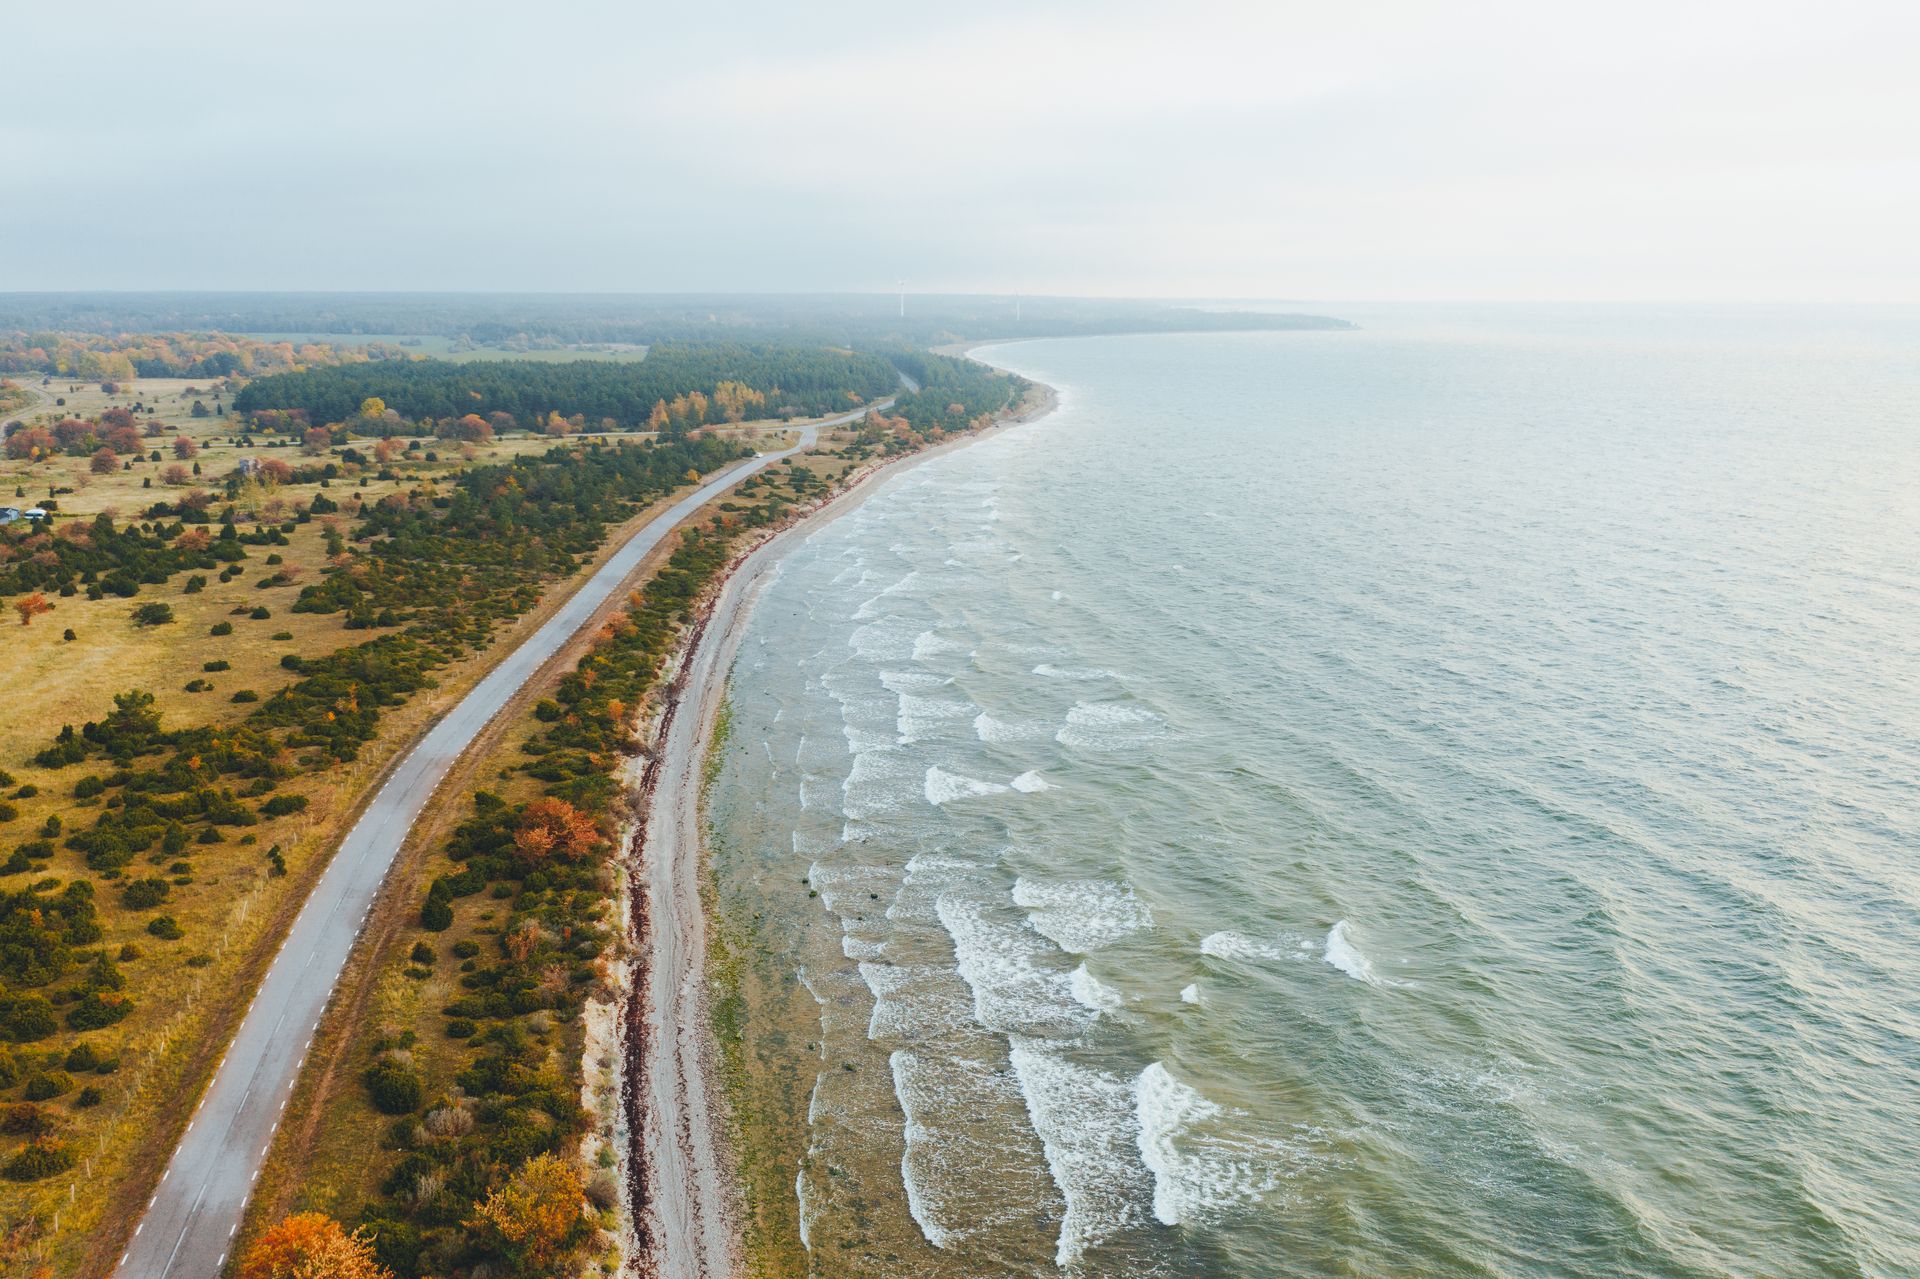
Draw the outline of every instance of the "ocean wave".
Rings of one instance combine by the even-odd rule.
[[[1371,961],[1353,941],[1349,921],[1342,919],[1331,928],[1327,936],[1323,953],[1324,961],[1355,979],[1376,987],[1405,987],[1412,983],[1379,975]]]
[[[1017,1036],[1010,1043],[1010,1058],[1033,1128],[1041,1140],[1051,1178],[1066,1202],[1056,1245],[1055,1264],[1063,1269],[1077,1262],[1089,1248],[1127,1228],[1143,1223],[1142,1208],[1152,1192],[1149,1180],[1130,1147],[1134,1135],[1133,1092],[1126,1079],[1080,1065],[1048,1050],[1041,1042]]]
[[[946,654],[963,654],[969,651],[967,645],[939,635],[935,630],[922,630],[914,639],[909,651],[912,660],[923,661]]]
[[[936,766],[926,768],[924,779],[924,793],[928,803],[937,806],[961,799],[1005,792],[1011,788],[1004,784],[985,781],[946,771]]]
[[[876,1041],[886,1039],[920,1041],[964,1024],[969,1012],[966,1001],[958,996],[960,986],[951,970],[942,965],[899,965],[865,962],[858,965],[860,975],[874,1001],[868,1022],[867,1039]]]
[[[1046,726],[996,719],[984,711],[974,717],[973,724],[977,738],[983,743],[998,744],[1032,740],[1044,736],[1046,732]]]
[[[895,616],[887,616],[866,623],[853,631],[847,641],[847,647],[857,655],[868,660],[885,661],[907,660],[915,655],[916,635],[913,622]]]
[[[1192,983],[1182,989],[1180,993],[1180,998],[1183,1003],[1195,1005],[1203,1003],[1203,997],[1198,983]]]
[[[1049,782],[1036,770],[1030,770],[1015,777],[1010,784],[1015,791],[1031,794],[1056,789],[1055,785]]]
[[[1258,938],[1243,933],[1223,930],[1208,935],[1199,943],[1202,955],[1214,958],[1241,961],[1270,960],[1299,960],[1311,953],[1312,943],[1304,938],[1285,933],[1272,940]]]
[[[952,684],[952,678],[925,671],[882,670],[879,674],[880,683],[889,691],[896,694],[913,693],[922,693]]]
[[[1024,1101],[1012,1072],[993,1062],[900,1049],[889,1055],[895,1097],[904,1118],[901,1174],[911,1216],[930,1245],[947,1250],[974,1236],[990,1237],[995,1230],[1058,1205],[1038,1147],[1024,1115]]]
[[[1013,924],[991,916],[982,902],[947,892],[935,900],[936,915],[953,944],[957,970],[973,994],[974,1020],[983,1028],[1004,1033],[1041,1033],[1076,1028],[1087,1016],[1073,999],[1065,974],[1042,964],[1053,948],[1026,923]]]
[[[866,750],[855,755],[853,765],[842,785],[842,811],[848,819],[858,820],[899,811],[913,801],[918,783],[923,781],[921,767],[902,752],[892,748],[894,744],[890,739],[886,747]]]
[[[1165,721],[1156,713],[1144,707],[1122,702],[1078,703],[1068,712],[1066,725],[1055,733],[1055,740],[1064,745],[1099,751],[1116,751],[1130,749],[1161,735],[1165,730]]]
[[[938,732],[942,726],[954,720],[968,718],[979,709],[971,702],[904,692],[898,694],[898,709],[896,717],[896,726],[900,740],[904,743],[915,741],[930,734]]]
[[[1174,1076],[1158,1061],[1142,1070],[1134,1083],[1138,1154],[1153,1178],[1152,1207],[1155,1218],[1168,1227],[1193,1222],[1223,1210],[1249,1204],[1278,1188],[1299,1162],[1301,1151],[1289,1143],[1246,1135],[1240,1130],[1240,1116],[1232,1115]]]
[[[862,937],[849,933],[842,936],[842,951],[845,958],[858,961],[873,960],[884,956],[887,943],[883,940]]]
[[[1102,982],[1090,972],[1084,961],[1068,977],[1069,988],[1076,1001],[1086,1008],[1098,1014],[1119,1011],[1124,1005],[1124,996],[1117,989]]]
[[[1013,902],[1028,912],[1028,919],[1034,928],[1068,953],[1081,954],[1108,946],[1131,933],[1153,925],[1152,913],[1127,884],[1104,880],[1040,881],[1017,878],[1012,891]]]
[[[1103,668],[1087,668],[1069,667],[1043,662],[1032,668],[1032,674],[1047,678],[1075,681],[1090,681],[1121,678],[1114,672]]]

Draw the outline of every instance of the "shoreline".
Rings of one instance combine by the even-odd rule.
[[[865,502],[885,481],[934,458],[1053,414],[1062,400],[1055,388],[1035,381],[1025,401],[993,425],[875,465],[856,475],[845,487],[744,551],[724,574],[692,629],[657,719],[655,762],[631,797],[639,818],[638,861],[628,863],[636,909],[628,931],[639,971],[627,1016],[640,1041],[626,1043],[628,1130],[637,1139],[631,1183],[637,1257],[631,1272],[674,1279],[707,1279],[740,1271],[744,1252],[737,1156],[728,1135],[729,1100],[714,1070],[720,1058],[709,1011],[708,935],[714,928],[706,883],[705,817],[706,765],[734,656],[769,572],[792,546]]]

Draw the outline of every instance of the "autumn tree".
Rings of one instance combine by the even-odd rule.
[[[302,449],[307,455],[317,456],[325,453],[332,444],[332,434],[324,427],[317,426],[308,429],[303,436]]]
[[[183,435],[178,437],[173,441],[172,448],[175,457],[183,461],[190,460],[196,456],[199,451],[199,446],[190,438]]]
[[[451,438],[474,443],[486,443],[494,438],[494,429],[487,420],[476,414],[467,414],[458,419],[453,425],[449,433]]]
[[[34,617],[51,611],[55,607],[43,594],[35,592],[15,601],[14,608],[20,617],[22,626],[30,625]]]
[[[725,420],[731,423],[738,423],[743,419],[748,409],[761,407],[765,401],[765,395],[741,382],[727,379],[716,386],[712,402],[720,409]]]
[[[173,463],[164,468],[160,475],[163,483],[170,486],[182,486],[188,484],[191,480],[191,475],[187,467],[180,463]]]
[[[584,1228],[583,1207],[584,1185],[579,1173],[566,1161],[551,1153],[537,1155],[524,1162],[507,1184],[494,1190],[478,1208],[470,1226],[494,1237],[505,1252],[527,1270],[545,1274],[564,1253],[568,1245]]]
[[[563,799],[545,796],[528,804],[521,815],[515,835],[515,850],[522,859],[535,864],[553,857],[565,861],[579,860],[594,852],[601,844],[601,834],[593,819]]]
[[[657,432],[665,430],[669,423],[668,411],[665,401],[657,399],[650,412],[647,423],[648,429]]]
[[[89,467],[90,471],[95,474],[108,474],[118,469],[119,465],[116,454],[111,448],[103,447],[94,452],[91,456]]]
[[[322,1213],[310,1212],[287,1217],[264,1233],[245,1253],[239,1272],[239,1279],[392,1279],[391,1272],[376,1262],[370,1238],[362,1230],[349,1234],[338,1222]]]
[[[368,396],[362,402],[357,413],[360,417],[368,419],[377,419],[383,417],[387,411],[387,405],[383,398],[376,396]]]
[[[58,444],[53,434],[41,427],[30,427],[12,433],[6,439],[5,447],[7,456],[11,459],[39,462],[58,452]]]

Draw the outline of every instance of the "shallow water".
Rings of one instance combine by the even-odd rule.
[[[1913,314],[1353,309],[1362,333],[1144,337],[1023,343],[987,355],[1062,389],[1058,414],[912,470],[796,548],[755,612],[733,679],[733,741],[713,797],[723,902],[820,1001],[793,1070],[812,1080],[808,1158],[796,1177],[819,1274],[1913,1275],[1920,1267],[1920,456],[1920,323]]]

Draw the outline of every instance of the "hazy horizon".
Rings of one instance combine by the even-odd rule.
[[[865,0],[800,11],[755,4],[723,13],[645,12],[600,0],[538,8],[345,2],[298,13],[206,0],[159,11],[110,0],[86,24],[46,9],[10,17],[13,95],[0,135],[9,198],[0,203],[0,291],[759,292],[921,292],[1227,300],[1894,302],[1920,298],[1920,262],[1910,235],[1919,207],[1920,90],[1909,69],[1920,13],[1893,3],[1619,6],[1599,22],[1508,2],[1463,16],[1403,2],[1338,12],[1307,5],[1200,4],[1173,15],[1148,4],[986,3],[919,14]]]

